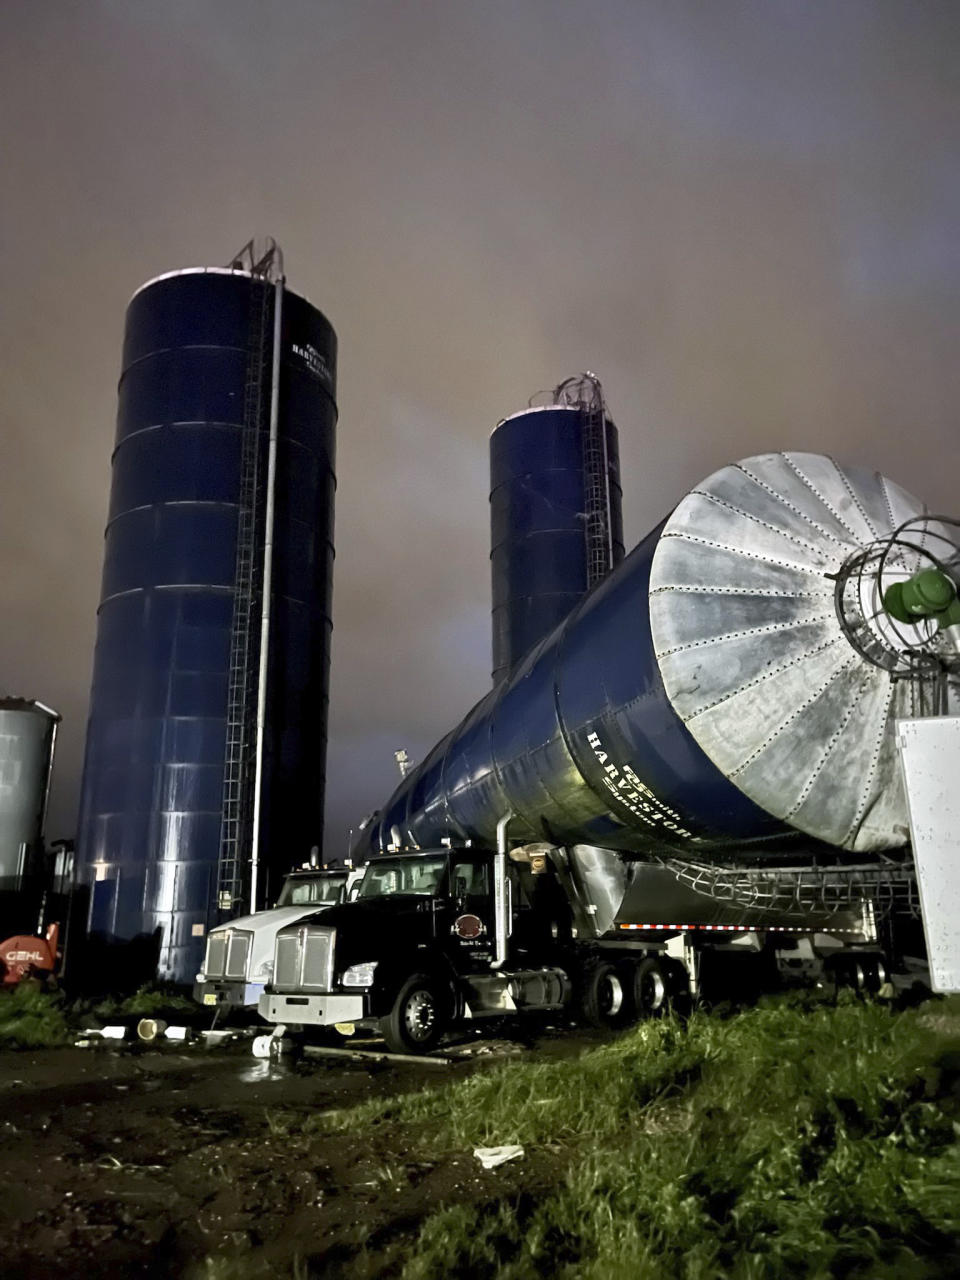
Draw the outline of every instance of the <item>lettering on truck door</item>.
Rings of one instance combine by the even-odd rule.
[[[493,953],[493,913],[492,868],[489,860],[476,856],[458,855],[452,861],[450,871],[451,916],[450,921],[450,947],[458,968],[467,969],[488,965]]]

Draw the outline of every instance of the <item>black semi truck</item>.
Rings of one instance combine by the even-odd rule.
[[[259,1014],[282,1033],[305,1034],[318,1027],[351,1031],[358,1025],[378,1030],[393,1051],[409,1053],[433,1050],[447,1029],[474,1019],[564,1009],[592,1025],[614,1027],[656,1013],[678,997],[696,997],[713,972],[748,962],[756,972],[804,980],[828,977],[863,988],[879,988],[886,978],[869,901],[849,901],[842,910],[751,908],[696,892],[662,864],[627,860],[614,851],[582,845],[565,848],[541,842],[508,850],[502,823],[498,851],[454,846],[378,856],[369,863],[355,899],[278,930],[272,977],[259,1001]]]

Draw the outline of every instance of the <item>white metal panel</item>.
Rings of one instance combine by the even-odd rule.
[[[938,992],[960,992],[960,716],[902,720],[897,721],[897,737],[906,795],[932,987]]]
[[[685,497],[666,522],[651,566],[650,623],[660,671],[669,700],[701,748],[726,777],[763,809],[804,832],[844,848],[870,853],[906,843],[906,814],[894,739],[894,721],[917,712],[910,680],[896,680],[852,646],[837,611],[836,574],[875,539],[890,537],[904,520],[924,517],[925,505],[878,473],[839,465],[827,457],[802,452],[755,456],[718,471]],[[892,645],[875,575],[862,583],[866,597],[845,604],[867,632]],[[921,560],[898,543],[888,561],[909,576]],[[943,535],[936,548],[944,557],[958,539],[957,529],[934,526]],[[936,640],[946,657],[956,656],[952,629]],[[960,688],[954,678],[947,691],[949,711],[960,709]]]

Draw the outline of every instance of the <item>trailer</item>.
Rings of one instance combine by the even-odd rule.
[[[273,979],[258,1003],[263,1017],[279,1026],[377,1026],[393,1048],[425,1049],[453,1022],[532,1009],[573,1009],[589,1021],[610,1026],[657,1010],[680,995],[695,996],[726,969],[732,995],[743,987],[727,960],[749,956],[779,979],[846,981],[863,990],[883,987],[888,966],[877,940],[878,917],[918,892],[914,853],[933,869],[935,887],[919,878],[925,925],[953,866],[952,819],[930,828],[921,780],[942,816],[954,813],[939,740],[915,760],[913,721],[956,721],[960,707],[960,521],[937,515],[885,476],[816,454],[785,452],[751,457],[708,476],[623,560],[611,555],[565,618],[528,628],[528,516],[539,539],[555,530],[554,503],[530,496],[549,478],[553,452],[540,459],[524,415],[520,454],[503,464],[492,525],[505,551],[500,632],[516,621],[528,651],[507,646],[493,687],[417,765],[365,825],[355,855],[371,860],[356,902],[278,933]],[[944,901],[940,915],[956,946],[954,902]],[[957,984],[960,966],[943,963],[943,982]]]

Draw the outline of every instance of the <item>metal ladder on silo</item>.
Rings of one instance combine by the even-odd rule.
[[[582,377],[580,389],[580,404],[583,422],[583,465],[585,504],[585,526],[587,587],[588,591],[607,575],[613,566],[613,554],[609,486],[609,464],[607,442],[605,405],[599,381],[588,372]]]
[[[251,840],[253,739],[251,711],[255,701],[259,632],[255,624],[260,588],[259,558],[256,554],[262,514],[262,499],[260,479],[266,365],[270,346],[270,289],[265,281],[251,290],[250,319],[250,345],[244,393],[233,618],[230,647],[220,843],[218,866],[217,905],[219,912],[229,912],[237,901],[245,897],[245,873]]]

